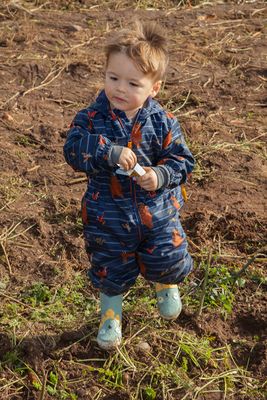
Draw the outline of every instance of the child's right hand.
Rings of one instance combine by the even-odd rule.
[[[118,162],[123,169],[128,170],[134,168],[137,162],[137,158],[135,154],[130,148],[124,147],[122,151],[121,152],[119,159],[119,162]]]

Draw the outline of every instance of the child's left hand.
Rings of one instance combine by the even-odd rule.
[[[136,177],[136,180],[139,185],[144,189],[148,191],[154,191],[157,189],[158,181],[157,175],[153,169],[149,167],[142,167],[146,172],[146,174],[141,177]]]

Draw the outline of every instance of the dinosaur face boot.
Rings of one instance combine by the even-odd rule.
[[[165,319],[170,320],[176,319],[179,315],[181,313],[182,307],[181,299],[177,285],[156,283],[156,291],[158,308],[161,316]]]
[[[114,349],[120,345],[122,337],[121,329],[122,307],[122,295],[112,296],[108,296],[103,293],[100,293],[101,319],[100,325],[97,337],[97,342],[100,347],[105,350],[110,350]]]

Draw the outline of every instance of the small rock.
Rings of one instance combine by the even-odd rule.
[[[128,373],[127,372],[123,372],[125,373],[122,373],[122,381],[124,385],[128,386],[129,384],[130,377]]]
[[[82,29],[84,28],[79,25],[74,25],[76,24],[72,25],[72,27],[77,31],[79,31],[84,30]]]
[[[6,283],[0,280],[0,288],[1,290],[5,290],[7,286],[7,284]]]
[[[3,120],[5,120],[10,122],[14,122],[14,119],[9,113],[5,112],[5,114],[4,112],[2,116]]]
[[[146,342],[140,342],[136,345],[136,349],[141,352],[143,353],[147,353],[151,351],[151,349],[150,345]]]

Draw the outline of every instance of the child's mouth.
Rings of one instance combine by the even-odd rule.
[[[122,98],[118,97],[114,97],[114,100],[118,102],[124,102],[126,101]]]

